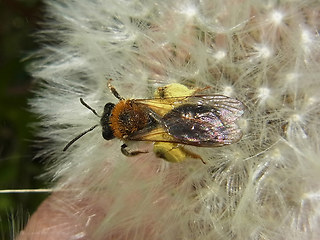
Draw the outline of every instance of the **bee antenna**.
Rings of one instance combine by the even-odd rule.
[[[124,98],[120,96],[120,95],[117,91],[112,85],[111,83],[112,79],[109,79],[108,82],[108,87],[112,93],[116,98],[120,100],[124,100]]]
[[[95,116],[100,117],[95,110],[91,107],[81,98],[80,97],[80,101],[82,105],[83,105],[94,113],[94,115],[97,115]]]
[[[95,125],[93,126],[80,134],[70,141],[63,149],[63,151],[66,151],[73,143],[86,134],[91,131],[95,129],[98,125]]]

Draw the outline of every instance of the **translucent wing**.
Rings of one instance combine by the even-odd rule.
[[[186,144],[206,146],[220,146],[233,143],[239,140],[242,135],[241,131],[235,123],[229,119],[235,119],[234,115],[226,118],[227,112],[229,115],[229,111],[205,105],[184,104],[174,109],[163,117],[163,121],[166,129],[170,135]]]
[[[187,96],[167,98],[161,99],[163,98],[147,99],[134,99],[134,101],[140,104],[144,104],[145,105],[161,116],[165,115],[167,113],[177,107],[183,104],[206,105],[210,106],[216,109],[224,120],[233,122],[241,116],[244,112],[244,108],[243,104],[239,100],[222,95],[195,95],[193,96]]]
[[[244,105],[238,100],[221,95],[196,95],[194,96],[189,96],[158,99],[134,99],[135,103],[145,105],[150,111],[150,115],[156,119],[158,126],[151,129],[144,129],[135,133],[134,135],[128,137],[128,139],[135,140],[140,140],[159,142],[170,142],[181,143],[189,145],[212,147],[230,144],[239,140],[242,135],[241,131],[235,122],[244,112]]]

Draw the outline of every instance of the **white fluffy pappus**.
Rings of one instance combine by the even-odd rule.
[[[318,1],[217,1],[156,1],[82,0],[66,1],[48,1],[47,20],[39,37],[44,45],[32,67],[32,73],[41,86],[32,102],[32,109],[42,117],[40,136],[48,140],[43,143],[43,154],[53,162],[48,172],[54,181],[57,192],[51,196],[51,202],[45,202],[39,209],[51,209],[44,223],[40,224],[33,217],[20,237],[36,236],[40,239],[48,239],[48,235],[61,239],[249,239],[317,239],[319,235],[319,182],[320,178],[319,143],[319,63],[320,59],[319,14],[320,5]],[[105,102],[118,102],[108,90],[106,78],[113,78],[112,83],[124,98],[150,98],[156,88],[175,81],[195,88],[210,86],[212,93],[226,94],[241,100],[246,106],[245,114],[238,122],[243,131],[243,139],[237,143],[219,148],[190,148],[202,156],[207,164],[191,159],[179,164],[168,163],[154,156],[151,143],[136,143],[133,147],[149,149],[149,153],[127,158],[120,153],[120,140],[104,141],[99,127],[74,143],[66,152],[61,152],[66,143],[80,133],[98,123],[99,119],[79,103],[80,96],[101,115]]]

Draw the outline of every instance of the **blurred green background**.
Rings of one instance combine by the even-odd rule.
[[[31,189],[44,187],[44,185],[37,177],[44,171],[40,159],[35,159],[36,151],[36,147],[33,142],[36,134],[29,125],[37,121],[37,116],[29,112],[28,99],[32,97],[33,82],[30,76],[25,69],[31,60],[21,61],[38,47],[35,40],[31,35],[41,27],[37,24],[41,21],[44,12],[43,4],[38,0],[0,0],[0,99],[0,189]],[[33,193],[14,194],[0,193],[0,239],[13,239],[14,233],[23,227],[27,220],[28,215],[31,215],[47,194]]]

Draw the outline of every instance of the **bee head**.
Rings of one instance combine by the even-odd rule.
[[[102,135],[105,140],[110,140],[114,138],[113,132],[111,128],[109,119],[112,111],[115,106],[115,104],[111,103],[106,103],[104,107],[104,111],[100,120],[100,123],[102,127]]]

